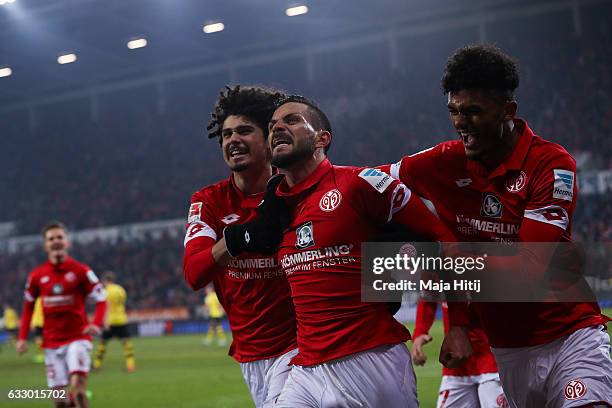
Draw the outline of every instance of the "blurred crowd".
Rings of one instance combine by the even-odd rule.
[[[0,185],[0,222],[15,222],[17,235],[34,234],[50,219],[62,219],[72,230],[185,217],[192,192],[228,176],[217,142],[207,139],[206,126],[217,93],[225,82],[203,84],[195,78],[179,85],[165,84],[168,91],[161,103],[154,89],[144,88],[106,96],[92,114],[88,100],[69,101],[38,108],[35,115],[16,111],[0,123],[4,149],[0,149],[0,169],[3,181]],[[287,82],[281,84],[318,101],[331,118],[334,132],[330,157],[335,164],[374,165],[389,163],[453,136],[439,80],[445,59],[457,46],[474,40],[468,35],[449,39],[437,46],[435,42],[399,44],[399,63],[382,62],[364,46],[362,59],[341,54],[328,56],[315,63],[315,79],[291,77],[297,70],[282,67]],[[537,134],[563,145],[575,156],[582,171],[612,169],[612,59],[612,32],[605,28],[578,36],[566,30],[552,31],[549,35],[501,34],[494,40],[520,62],[521,82],[517,95],[520,114]],[[143,242],[124,242],[114,245],[99,243],[74,247],[74,256],[90,264],[97,271],[113,269],[130,294],[128,306],[139,307],[193,304],[194,296],[181,281],[181,242],[168,236]],[[584,242],[611,241],[612,200],[610,194],[580,197],[573,225],[574,235]],[[41,251],[13,256],[0,253],[0,298],[15,300],[30,268],[41,260]],[[236,82],[252,83],[246,74]],[[271,66],[271,78],[277,76]]]

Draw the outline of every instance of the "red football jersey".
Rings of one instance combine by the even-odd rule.
[[[475,319],[471,319],[468,333],[473,349],[473,353],[464,366],[452,369],[443,366],[443,375],[452,376],[473,376],[488,373],[495,373],[498,371],[495,359],[491,351],[486,335],[483,330]],[[421,300],[417,306],[416,321],[413,336],[415,338],[422,334],[428,334],[429,330],[434,322],[437,308],[437,302],[428,302]],[[442,312],[444,327],[444,332],[447,333],[449,328],[448,309],[446,302],[442,302]]]
[[[288,283],[275,257],[255,254],[244,254],[230,260],[226,269],[215,264],[207,268],[191,271],[186,270],[186,278],[193,288],[200,288],[212,281],[219,300],[226,312],[232,332],[233,340],[229,354],[240,362],[246,362],[275,357],[297,347],[295,314]],[[263,197],[263,193],[247,195],[238,189],[231,178],[207,187],[193,195],[189,212],[187,230],[184,243],[186,259],[211,247],[218,240],[223,237],[223,230],[226,226],[249,221],[256,216],[256,209]]]
[[[326,159],[308,177],[289,189],[285,180],[278,186],[277,195],[285,198],[294,209],[293,219],[289,228],[285,232],[278,254],[280,263],[290,283],[298,324],[298,354],[291,363],[306,366],[318,364],[383,345],[402,343],[409,339],[409,331],[390,314],[385,303],[366,303],[361,301],[361,244],[380,231],[380,227],[390,221],[395,213],[405,207],[410,197],[410,192],[403,184],[377,169],[333,166]]]
[[[44,320],[43,348],[56,348],[76,340],[85,339],[91,340],[90,336],[82,334],[88,323],[85,308],[85,303],[87,296],[91,296],[96,302],[103,302],[105,298],[105,291],[95,274],[88,266],[68,257],[64,262],[55,265],[48,261],[35,268],[29,275],[24,296],[25,302],[34,303],[37,297],[41,296]],[[27,335],[27,329],[23,332]]]
[[[477,162],[467,160],[462,142],[458,140],[445,142],[416,154],[404,157],[401,161],[390,166],[391,175],[399,179],[421,196],[432,202],[440,218],[463,241],[481,242],[546,241],[555,235],[555,241],[571,241],[571,221],[577,198],[576,168],[574,160],[564,148],[535,135],[524,120],[515,119],[515,125],[521,134],[516,146],[508,158],[494,170],[490,172]],[[610,320],[602,314],[597,303],[476,303],[472,305],[479,316],[491,345],[495,347],[522,347],[546,343],[584,327],[605,323]]]

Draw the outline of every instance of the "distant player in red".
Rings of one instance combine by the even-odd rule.
[[[472,357],[463,366],[456,368],[443,367],[443,376],[441,381],[437,403],[437,408],[461,408],[465,407],[484,408],[507,408],[507,403],[501,385],[496,363],[488,342],[486,335],[477,322],[471,321],[469,328],[469,335],[473,351]],[[423,365],[427,359],[423,351],[423,346],[432,340],[429,331],[435,319],[438,303],[421,300],[417,306],[415,327],[412,340],[413,344],[411,353],[414,365]],[[442,313],[445,332],[449,330],[448,307],[445,301],[442,305]]]
[[[291,361],[294,365],[277,402],[277,407],[362,407],[377,408],[417,406],[415,379],[408,351],[404,343],[410,337],[406,328],[394,319],[384,303],[365,303],[361,301],[361,243],[381,232],[382,228],[392,221],[432,240],[451,242],[455,239],[418,198],[414,198],[406,186],[378,169],[334,166],[325,157],[331,142],[331,126],[325,114],[308,99],[292,95],[280,103],[270,122],[269,144],[272,150],[272,164],[286,174],[275,193],[293,209],[293,217],[279,248],[279,261],[289,281],[297,317],[299,354]]]
[[[517,103],[513,95],[519,81],[517,64],[499,49],[484,44],[461,48],[449,59],[442,81],[444,91],[448,96],[448,109],[451,121],[459,136],[459,140],[446,142],[403,159],[391,167],[391,174],[405,183],[419,195],[432,201],[441,220],[454,231],[461,240],[476,242],[567,242],[571,240],[571,221],[577,198],[576,162],[564,148],[535,135],[525,121],[516,117]],[[578,407],[609,406],[612,402],[612,362],[610,358],[610,342],[603,326],[610,319],[602,314],[596,303],[475,303],[470,306],[478,315],[496,358],[504,391],[511,407]],[[549,259],[538,259],[547,266]]]
[[[89,406],[86,394],[88,373],[90,368],[91,336],[100,334],[106,309],[106,298],[104,289],[93,271],[86,265],[75,260],[67,255],[70,244],[65,226],[58,222],[52,222],[43,229],[44,247],[49,260],[36,268],[29,275],[25,291],[19,338],[16,347],[19,355],[27,351],[26,341],[36,298],[41,297],[44,317],[43,345],[47,370],[47,380],[49,388],[56,390],[64,390],[69,384],[71,401],[61,398],[55,400],[56,407],[76,406],[82,408]],[[88,323],[85,308],[86,297],[92,298],[96,303],[95,314],[93,323]]]
[[[237,87],[225,89],[218,99],[209,128],[211,137],[218,137],[224,160],[232,172],[229,178],[198,191],[192,197],[188,216],[184,258],[184,278],[193,290],[198,290],[213,282],[219,300],[227,314],[234,339],[228,353],[239,362],[246,382],[257,408],[272,406],[281,390],[290,369],[288,363],[296,352],[296,322],[289,286],[275,256],[281,233],[279,221],[283,209],[275,209],[271,200],[261,205],[267,181],[273,173],[270,163],[270,152],[266,142],[267,126],[277,100],[283,95],[278,92],[259,88]],[[267,210],[273,217],[266,222],[256,215]]]

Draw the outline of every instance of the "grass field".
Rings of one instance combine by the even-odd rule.
[[[105,364],[100,371],[90,375],[89,388],[93,393],[91,408],[164,408],[168,407],[183,408],[209,407],[222,408],[244,408],[253,406],[238,364],[226,354],[226,348],[214,347],[205,347],[201,345],[202,336],[185,335],[154,338],[135,338],[137,371],[129,374],[123,370],[123,359],[121,345],[116,340],[109,344]],[[10,389],[46,389],[44,365],[31,362],[32,352],[18,358],[10,345],[4,345],[0,354],[0,408],[53,407],[49,400],[8,400],[7,395]],[[424,367],[415,367],[419,399],[423,408],[435,407],[441,371],[437,355],[443,336],[441,322],[437,320],[430,333],[435,339],[425,347],[430,358]]]

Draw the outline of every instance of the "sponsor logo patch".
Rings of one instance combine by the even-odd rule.
[[[333,189],[324,194],[321,199],[319,203],[320,208],[322,211],[329,212],[334,211],[340,204],[342,200],[342,195],[339,190]]]
[[[187,223],[191,223],[200,220],[201,211],[202,207],[202,202],[191,203],[189,210]]]
[[[363,178],[365,180],[375,189],[382,194],[393,181],[392,177],[386,173],[380,170],[372,168],[366,168],[359,173],[359,177]]]
[[[296,243],[295,245],[297,249],[303,249],[315,245],[313,229],[312,221],[310,221],[303,224],[296,229]]]
[[[224,224],[228,225],[236,221],[240,218],[240,216],[234,213],[227,215],[221,220]]]
[[[526,173],[523,171],[521,171],[520,174],[513,176],[509,177],[506,181],[506,188],[508,192],[513,193],[517,193],[521,191],[525,187],[527,179]]]
[[[565,200],[572,201],[573,199],[574,182],[575,176],[574,172],[565,170],[557,169],[553,169],[554,177],[553,194],[553,198]]]
[[[483,198],[481,210],[481,215],[484,216],[494,218],[501,218],[503,211],[503,206],[501,202],[494,194],[488,193],[484,193]]]
[[[564,390],[564,395],[567,400],[576,400],[581,398],[585,395],[587,390],[585,385],[580,379],[576,379],[569,382],[566,386]]]

